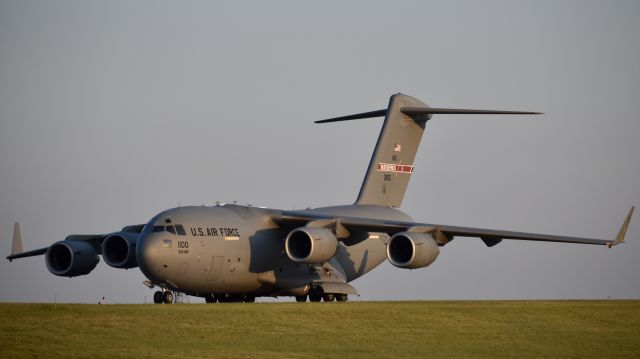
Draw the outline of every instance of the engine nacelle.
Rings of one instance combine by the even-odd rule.
[[[117,268],[133,268],[138,266],[136,258],[136,246],[139,233],[121,232],[111,234],[105,238],[102,244],[102,255],[105,262],[110,266]]]
[[[45,259],[48,270],[54,275],[70,277],[85,275],[91,272],[96,266],[99,261],[98,252],[92,245],[86,242],[76,241],[59,241],[49,247],[45,255]]]
[[[395,266],[402,268],[414,269],[428,266],[435,261],[439,253],[439,247],[433,238],[429,234],[408,232],[401,232],[392,236],[387,246],[387,252],[388,260]]]
[[[332,258],[336,252],[338,243],[337,239],[331,230],[325,228],[307,227],[301,227],[290,232],[287,237],[285,243],[285,250],[287,255],[292,261],[311,264],[326,261]]]

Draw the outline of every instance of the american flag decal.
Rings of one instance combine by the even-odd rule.
[[[377,171],[383,172],[402,173],[409,173],[409,174],[413,172],[414,166],[412,165],[404,165],[394,164],[382,163],[378,163],[377,167]]]

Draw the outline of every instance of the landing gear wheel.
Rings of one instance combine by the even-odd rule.
[[[322,299],[324,293],[322,288],[318,286],[316,286],[311,288],[308,295],[311,302],[320,302]]]
[[[333,302],[335,299],[335,294],[329,293],[324,293],[322,297],[325,302]]]
[[[205,299],[206,303],[215,303],[217,302],[217,298],[214,295],[210,294],[211,295],[205,296]]]
[[[255,296],[250,295],[246,295],[244,301],[246,303],[254,303],[255,301]]]
[[[172,292],[170,291],[165,291],[163,294],[163,301],[165,304],[169,304],[173,303],[174,299],[174,296]]]
[[[346,294],[340,294],[336,295],[336,300],[339,302],[346,302],[348,298],[348,295]]]
[[[306,302],[307,298],[307,295],[304,295],[300,296],[295,296],[296,302]]]
[[[156,291],[154,294],[153,299],[155,304],[159,304],[163,303],[163,295],[162,291]]]

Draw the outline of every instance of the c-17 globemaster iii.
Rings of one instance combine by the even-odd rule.
[[[411,269],[427,267],[437,259],[441,247],[457,237],[477,237],[490,247],[506,239],[603,245],[610,247],[622,243],[634,209],[630,209],[616,237],[612,240],[571,237],[463,227],[416,222],[406,214],[397,209],[401,204],[414,167],[414,159],[426,125],[433,115],[448,114],[500,114],[504,115],[537,114],[533,112],[499,111],[432,108],[411,96],[396,94],[391,97],[387,109],[323,120],[317,123],[342,121],[374,117],[384,117],[384,122],[357,199],[354,204],[301,210],[279,210],[236,205],[194,206],[169,209],[156,215],[145,224],[131,225],[113,233],[94,235],[72,235],[47,247],[23,252],[19,224],[15,223],[12,253],[7,260],[44,254],[48,270],[55,275],[69,277],[89,274],[97,265],[100,255],[107,264],[116,268],[139,268],[147,278],[146,286],[160,288],[154,295],[154,303],[172,303],[176,292],[205,298],[207,302],[253,301],[260,296],[295,296],[297,301],[346,301],[349,294],[357,294],[357,290],[348,283],[367,273],[387,259],[396,267]]]

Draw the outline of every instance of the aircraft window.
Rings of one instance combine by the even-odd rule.
[[[153,226],[152,232],[163,232],[165,231],[165,227],[163,226]]]
[[[175,230],[174,226],[170,225],[167,225],[166,228],[167,231],[171,233],[176,234],[176,230]]]
[[[176,231],[177,229],[177,234],[182,236],[186,236],[186,233],[183,226],[178,224],[179,225],[175,225]]]

